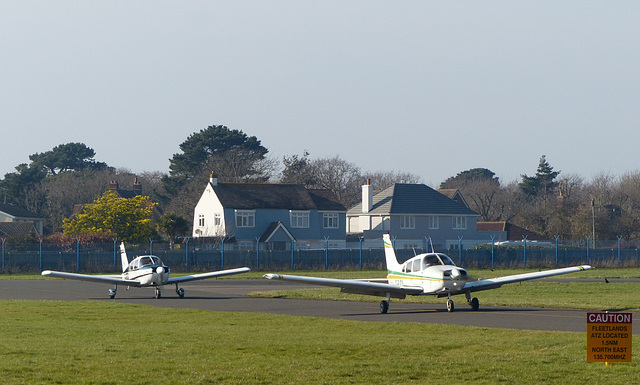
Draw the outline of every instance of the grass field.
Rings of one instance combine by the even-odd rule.
[[[605,365],[601,363],[586,363],[586,340],[585,333],[525,331],[427,324],[363,322],[247,313],[225,313],[161,308],[106,302],[1,301],[0,324],[0,378],[3,384],[342,384],[387,384],[391,383],[430,384],[472,383],[476,384],[515,383],[521,384],[560,383],[621,384],[640,383],[640,372],[637,363]]]
[[[213,312],[123,304],[115,302],[0,301],[0,383],[7,384],[384,384],[392,383],[429,384],[471,383],[478,384],[553,384],[558,383],[623,384],[640,383],[640,372],[637,362],[618,364],[586,363],[586,333],[529,331],[433,324],[364,322],[264,314]],[[482,305],[503,304],[531,306],[545,296],[555,302],[536,305],[623,311],[638,311],[637,283],[606,284],[604,278],[638,278],[639,269],[598,269],[564,277],[602,279],[602,282],[555,282],[533,281],[478,293]],[[384,276],[383,272],[358,272],[306,272],[302,274],[348,278]],[[474,276],[488,277],[518,273],[522,271],[471,271]],[[303,296],[321,292],[324,299],[340,294],[334,289],[303,290]],[[350,295],[349,299],[371,299],[377,302],[380,298]],[[420,301],[443,301],[430,297],[413,297]],[[253,272],[251,278],[257,278],[263,273]],[[286,291],[285,296],[293,296],[292,291]],[[635,352],[639,348],[634,337]]]

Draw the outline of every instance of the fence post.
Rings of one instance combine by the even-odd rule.
[[[523,251],[523,264],[525,268],[526,266],[526,251],[527,241],[528,235],[523,235],[523,242],[524,246]]]
[[[225,241],[224,237],[222,237],[221,242],[221,269],[224,269],[224,241]]]
[[[359,263],[360,269],[361,271],[363,267],[362,256],[362,250],[363,236],[359,236]]]
[[[618,255],[618,266],[622,265],[621,264],[621,240],[622,236],[617,236]]]
[[[259,271],[260,266],[259,249],[259,239],[260,238],[256,237],[256,270]]]
[[[589,241],[590,237],[588,236],[586,236],[586,253],[587,261],[587,265],[589,265]]]
[[[459,260],[459,266],[462,266],[462,242],[463,236],[458,236],[458,240]]]
[[[153,255],[153,245],[154,239],[153,241],[150,237],[149,239],[150,243],[150,250],[149,254],[152,255]]]
[[[558,264],[558,243],[559,235],[555,235],[555,262],[557,266]]]
[[[294,268],[294,260],[295,244],[293,238],[291,241],[291,270],[295,269]]]
[[[117,238],[114,238],[113,241],[113,252],[114,272],[117,272]]]
[[[80,270],[80,238],[76,238],[76,257],[77,271],[79,274]]]
[[[494,266],[494,243],[496,235],[490,235],[491,239],[491,267],[493,270]]]
[[[5,271],[5,244],[6,238],[2,238],[2,272],[4,275]]]
[[[329,236],[326,236],[324,237],[325,241],[325,270],[328,270],[328,244]]]
[[[185,260],[185,269],[188,273],[189,269],[189,245],[190,237],[186,237],[186,241]]]
[[[39,258],[40,272],[44,271],[43,270],[43,266],[42,247],[42,238],[39,238]]]

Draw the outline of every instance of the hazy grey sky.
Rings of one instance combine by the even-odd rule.
[[[575,1],[181,1],[0,1],[0,114],[1,140],[0,177],[21,163],[29,163],[28,156],[67,142],[81,142],[96,150],[96,160],[135,171],[168,171],[169,160],[188,136],[210,125],[224,125],[257,137],[276,159],[308,150],[313,158],[339,156],[366,171],[403,171],[420,175],[425,183],[435,186],[448,177],[474,167],[488,167],[506,182],[534,172],[543,153],[554,169],[589,178],[602,172],[619,175],[640,169],[640,3],[633,1],[603,2]]]

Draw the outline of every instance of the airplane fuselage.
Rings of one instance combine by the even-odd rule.
[[[397,270],[388,269],[388,273],[387,278],[389,283],[401,286],[406,286],[421,287],[423,290],[423,294],[441,294],[455,293],[461,291],[464,287],[468,278],[468,274],[466,270],[456,266],[445,254],[428,253],[430,254],[422,254],[412,258],[401,265]]]
[[[122,278],[126,280],[134,280],[139,282],[139,286],[157,286],[166,284],[169,278],[170,270],[168,266],[164,265],[158,257],[146,255],[148,256],[141,256],[133,260],[122,274]]]

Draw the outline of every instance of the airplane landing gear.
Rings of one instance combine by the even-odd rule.
[[[385,300],[384,300],[380,302],[380,312],[381,314],[385,314],[388,312],[389,306],[389,301]]]
[[[470,305],[473,311],[477,311],[479,308],[479,303],[478,299],[474,297],[469,302]]]
[[[109,297],[110,299],[114,299],[116,295],[117,289],[117,285],[115,288],[111,289],[109,289]]]
[[[477,311],[479,308],[479,300],[476,298],[471,298],[471,294],[470,292],[466,292],[465,294],[469,305],[470,305],[473,311]]]
[[[392,294],[388,293],[387,292],[385,300],[381,301],[380,306],[380,312],[381,314],[385,314],[388,312],[389,308],[390,301],[391,295]]]
[[[155,289],[155,297],[156,299],[160,299],[161,297],[161,291],[157,286]]]
[[[446,306],[447,304],[447,311],[450,312],[454,312],[454,308],[455,309],[453,300],[449,298],[447,301]]]
[[[179,288],[178,283],[175,284],[176,288],[175,290],[177,295],[181,298],[183,298],[185,293],[184,289],[183,288]]]

